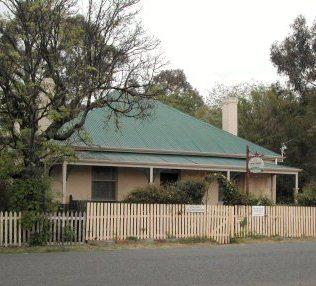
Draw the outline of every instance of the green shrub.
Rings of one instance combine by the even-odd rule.
[[[29,246],[46,246],[47,244],[47,235],[43,233],[39,232],[38,232],[31,234],[30,239],[28,243]]]
[[[3,181],[0,179],[0,211],[4,211],[8,209],[9,205],[9,198],[7,189],[7,185],[5,181]]]
[[[134,241],[134,242],[139,240],[138,237],[134,236],[130,236],[125,239],[129,241]]]
[[[0,211],[8,210],[9,208],[9,198],[8,189],[12,183],[14,175],[18,173],[20,169],[20,168],[16,162],[18,161],[15,153],[9,152],[4,150],[0,150]]]
[[[149,185],[144,187],[134,189],[130,194],[128,194],[124,201],[130,203],[167,203],[168,199],[168,193],[161,187],[153,185]]]
[[[256,205],[269,206],[273,205],[273,201],[268,198],[264,196],[262,196],[256,197],[251,194],[247,194],[239,189],[235,189],[234,191],[230,190],[224,190],[224,196],[223,203],[226,205]]]
[[[175,184],[164,186],[149,185],[145,187],[135,189],[126,197],[124,201],[130,203],[143,203],[178,204],[201,204],[209,184],[213,180],[219,180],[223,193],[223,201],[224,205],[273,205],[273,202],[268,198],[263,196],[255,197],[252,194],[248,195],[244,192],[238,189],[238,188],[233,181],[228,181],[224,175],[220,174],[211,174],[202,181],[200,180],[194,180],[180,181]]]
[[[193,237],[181,238],[176,240],[177,243],[184,243],[182,244],[189,243],[187,244],[196,243],[203,243],[212,242],[214,243],[215,241],[210,238],[209,238],[205,236],[196,236],[198,237]]]
[[[180,181],[175,184],[165,186],[161,186],[149,185],[145,187],[135,189],[126,197],[125,202],[134,203],[143,203],[178,204],[201,204],[203,198],[206,191],[206,186],[205,182],[196,180],[189,180],[187,181]]]
[[[223,201],[224,205],[273,205],[273,202],[268,198],[264,196],[262,196],[256,197],[251,194],[247,194],[243,191],[239,189],[233,181],[229,181],[224,175],[219,173],[215,173],[210,175],[206,177],[206,181],[211,182],[209,181],[217,180],[223,192]]]
[[[32,234],[29,243],[31,245],[46,245],[50,237],[50,223],[48,217],[49,213],[55,211],[57,206],[57,202],[54,202],[51,187],[51,182],[49,178],[39,176],[38,178],[26,179],[17,179],[12,183],[8,189],[9,201],[9,206],[12,211],[22,211],[22,221],[21,219],[22,228],[26,230],[31,231],[34,225],[39,225],[40,227],[38,231]]]
[[[37,177],[39,178],[25,179],[18,179],[14,181],[8,190],[8,194],[10,199],[9,204],[11,210],[18,211],[25,211],[46,212],[50,212],[56,209],[57,203],[53,201],[53,194],[51,188],[51,182],[50,178],[46,177]]]
[[[51,223],[45,214],[36,214],[32,212],[26,212],[22,217],[22,227],[30,231],[34,224],[37,224],[39,227],[36,232],[32,233],[30,239],[27,243],[31,246],[45,246],[49,240],[51,236]]]
[[[303,192],[298,194],[296,200],[297,198],[297,203],[298,205],[307,206],[316,206],[316,181],[313,181],[307,185],[303,188]]]
[[[256,205],[267,206],[271,206],[273,205],[273,201],[268,198],[265,196],[258,196],[260,197],[256,197],[252,198],[251,203],[251,205]]]
[[[69,224],[68,224],[64,227],[63,240],[65,242],[72,242],[74,240],[75,236],[75,232],[73,227]]]
[[[207,185],[204,181],[194,180],[188,180],[186,181],[180,181],[173,185],[167,186],[167,191],[169,192],[175,196],[175,202],[173,203],[184,204],[201,204],[207,189]]]

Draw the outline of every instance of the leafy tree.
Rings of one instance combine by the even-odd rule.
[[[277,68],[278,72],[287,76],[290,83],[299,94],[301,97],[305,97],[312,89],[313,93],[316,86],[316,32],[315,34],[316,26],[316,22],[310,29],[307,25],[304,16],[298,16],[292,25],[292,32],[281,42],[275,42],[271,48],[271,59],[273,63]]]
[[[222,110],[220,105],[216,105],[210,106],[206,104],[204,105],[206,106],[201,107],[196,113],[195,117],[203,121],[213,125],[219,128],[221,128],[222,124]]]
[[[298,134],[299,130],[300,109],[298,99],[292,92],[277,85],[272,85],[270,86],[258,86],[253,89],[248,96],[240,96],[238,113],[239,117],[239,134],[240,136],[264,146],[276,152],[280,152],[281,143],[285,142],[294,137]],[[291,152],[290,148],[288,151]]]
[[[315,35],[316,24],[308,27],[304,16],[298,16],[295,20],[292,26],[292,32],[281,42],[276,42],[272,45],[271,52],[271,60],[277,68],[279,73],[287,76],[290,85],[294,90],[300,102],[299,108],[299,112],[295,114],[288,113],[294,120],[298,121],[298,125],[292,127],[297,129],[293,136],[293,140],[290,146],[297,151],[297,157],[300,157],[300,164],[306,172],[305,180],[310,180],[315,177],[316,172],[316,168],[314,163],[316,159],[316,151],[315,147],[316,141],[316,55],[316,33]]]
[[[203,116],[207,108],[204,102],[202,97],[197,90],[193,88],[187,80],[186,76],[183,70],[175,69],[177,70],[164,70],[159,73],[154,79],[154,86],[159,92],[159,100],[190,115],[197,117]]]
[[[303,105],[296,91],[283,87],[279,84],[274,84],[269,86],[261,85],[246,85],[242,84],[238,86],[227,87],[221,86],[215,88],[212,94],[216,94],[217,98],[211,102],[214,104],[210,106],[210,113],[217,116],[220,128],[221,117],[220,108],[222,99],[227,96],[235,96],[239,98],[238,109],[239,128],[238,132],[239,136],[279,153],[282,142],[288,142],[287,146],[285,163],[303,169],[300,179],[300,185],[303,186],[316,176],[315,162],[315,154],[314,147],[316,142],[312,132],[307,132],[311,127],[311,122],[312,116],[306,112],[310,105]],[[292,177],[282,176],[278,176],[278,195],[282,201],[285,197],[288,201],[292,199],[293,187],[294,182]]]
[[[280,74],[287,76],[290,87],[284,88],[277,84],[269,86],[238,86],[227,88],[222,86],[216,87],[211,94],[212,98],[210,110],[214,122],[220,127],[220,103],[222,98],[229,95],[233,95],[239,97],[239,135],[249,140],[278,152],[281,142],[288,142],[288,147],[286,155],[286,162],[294,166],[304,169],[300,182],[302,186],[315,178],[316,168],[314,163],[316,159],[316,116],[316,36],[315,32],[316,26],[308,27],[304,17],[298,16],[292,26],[292,31],[283,41],[274,43],[271,48],[271,59]]]
[[[283,88],[278,85],[273,85],[266,87],[261,86],[252,91],[249,97],[241,97],[239,100],[239,135],[249,140],[276,152],[280,153],[281,144],[285,141],[288,148],[285,155],[285,163],[303,169],[300,182],[301,186],[310,181],[315,173],[313,147],[315,143],[314,139],[309,137],[306,132],[310,125],[305,116],[300,100],[293,91]],[[294,182],[293,178],[282,176],[278,176],[278,194],[289,198],[292,197],[292,190]]]
[[[228,97],[233,97],[240,98],[249,97],[252,90],[256,88],[256,84],[252,84],[242,83],[244,84],[239,84],[231,86],[220,84],[215,85],[209,93],[209,97],[207,101],[208,107],[208,112],[206,116],[207,120],[206,121],[213,125],[219,127],[217,128],[222,128],[222,108],[223,100]]]
[[[90,111],[105,106],[111,109],[113,116],[131,116],[136,117],[147,116],[151,106],[149,99],[153,96],[147,89],[160,65],[160,58],[156,51],[159,44],[157,40],[147,35],[138,20],[138,0],[104,0],[96,2],[90,0],[86,15],[78,14],[78,2],[73,0],[6,0],[1,2],[7,9],[0,19],[0,147],[7,150],[15,150],[21,169],[16,176],[30,183],[45,176],[50,164],[72,154],[71,149],[61,146],[57,141],[63,141],[66,147],[73,133],[80,132]]]
[[[9,187],[11,186],[13,179],[11,175],[16,172],[19,171],[19,165],[15,163],[17,159],[14,152],[6,152],[5,150],[1,150],[0,153],[0,159],[1,157],[0,164],[0,211],[7,210],[9,207]]]
[[[206,103],[198,91],[189,83],[183,70],[177,69],[173,70],[162,70],[154,79],[153,85],[150,88],[156,91],[158,95],[158,99],[162,102],[192,116],[201,120],[219,127],[221,126],[221,109],[218,98],[210,103]]]
[[[312,181],[303,188],[303,192],[298,194],[297,198],[297,202],[299,205],[308,206],[316,206],[316,181]]]

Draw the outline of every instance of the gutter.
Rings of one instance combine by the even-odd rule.
[[[177,150],[154,149],[129,148],[105,147],[93,146],[71,146],[77,151],[84,151],[105,152],[109,152],[130,153],[149,154],[172,155],[188,155],[193,156],[212,157],[231,158],[246,159],[246,154],[226,154],[222,153],[202,152],[198,152],[181,150],[177,151]],[[275,161],[276,159],[280,162],[284,161],[282,156],[273,156],[265,155],[262,157],[267,160]]]
[[[189,164],[167,163],[163,164],[159,163],[137,162],[139,163],[125,161],[121,161],[97,160],[85,159],[81,159],[75,162],[70,162],[67,164],[74,165],[101,166],[125,167],[146,168],[153,167],[161,169],[171,168],[176,169],[200,170],[211,171],[229,171],[246,172],[245,166],[218,165],[200,165],[195,164],[193,165]],[[276,169],[269,167],[264,169],[262,173],[283,174],[296,174],[303,170],[296,168],[276,168]]]

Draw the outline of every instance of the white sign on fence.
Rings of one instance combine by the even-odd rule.
[[[252,216],[255,217],[261,217],[265,216],[265,206],[252,206]]]
[[[185,208],[186,212],[193,213],[204,213],[205,211],[205,205],[186,205]]]

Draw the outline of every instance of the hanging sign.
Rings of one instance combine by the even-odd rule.
[[[252,173],[261,173],[263,171],[264,165],[264,161],[259,157],[253,157],[249,160],[248,165],[249,171]]]
[[[191,213],[204,213],[205,211],[205,205],[186,205],[185,208],[186,212]]]
[[[265,215],[265,206],[252,206],[252,216],[255,217],[264,217]]]

